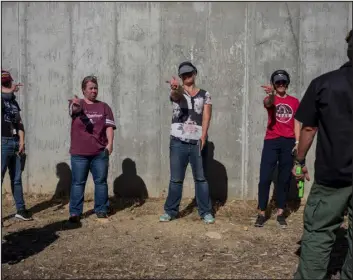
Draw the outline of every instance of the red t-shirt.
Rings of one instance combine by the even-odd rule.
[[[265,136],[265,140],[269,139],[273,139],[281,137],[291,138],[295,138],[294,125],[294,116],[299,106],[299,100],[292,96],[288,95],[283,98],[276,95],[275,97],[273,106],[269,108],[266,108],[268,113],[268,123],[266,132]],[[270,97],[266,96],[265,100]]]
[[[72,117],[71,130],[71,141],[70,154],[75,155],[83,155],[85,156],[96,155],[103,151],[108,143],[108,140],[106,136],[106,128],[109,127],[116,129],[114,118],[111,108],[106,103],[99,101],[92,104],[88,104],[83,100],[81,100],[81,106],[83,114]]]

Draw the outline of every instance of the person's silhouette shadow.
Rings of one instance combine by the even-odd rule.
[[[4,264],[6,263],[10,265],[18,263],[27,258],[35,255],[43,251],[47,247],[54,243],[59,237],[58,232],[69,230],[73,230],[82,227],[82,223],[71,223],[65,220],[61,221],[58,221],[44,226],[40,228],[35,228],[25,229],[15,232],[10,233],[4,237],[5,243],[2,244],[2,258],[1,263]]]
[[[209,141],[207,146],[205,150],[203,151],[204,155],[204,159],[203,163],[205,172],[205,176],[208,182],[210,195],[212,202],[213,210],[215,214],[218,210],[222,206],[226,203],[228,196],[228,180],[227,173],[226,169],[224,165],[218,161],[214,159],[215,146],[213,142]],[[197,204],[195,196],[191,203],[182,210],[179,215],[180,217],[184,217],[192,213],[193,209],[197,206]]]
[[[215,146],[213,142],[208,142],[207,152],[205,157],[206,165],[206,177],[208,181],[211,199],[213,203],[215,213],[221,205],[222,206],[226,203],[228,196],[228,178],[226,169],[224,165],[218,161],[214,159]]]
[[[117,210],[121,210],[127,207],[138,204],[139,206],[143,205],[148,197],[148,193],[147,188],[142,178],[137,175],[136,164],[131,158],[125,158],[122,163],[122,174],[115,179],[113,184],[114,200],[111,206]]]
[[[29,209],[33,214],[37,213],[46,209],[55,206],[59,206],[55,210],[62,209],[65,205],[69,203],[70,194],[72,178],[72,173],[70,168],[68,164],[64,162],[61,162],[56,165],[56,175],[59,180],[56,186],[55,192],[51,199],[40,203],[36,205]]]

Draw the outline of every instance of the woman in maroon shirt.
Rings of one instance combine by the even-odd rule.
[[[278,182],[276,191],[277,217],[277,222],[280,227],[284,228],[288,225],[285,220],[284,212],[291,176],[291,171],[293,164],[293,159],[292,154],[297,147],[300,133],[300,123],[294,117],[299,105],[299,99],[287,94],[287,90],[290,82],[289,74],[283,70],[277,70],[271,76],[271,86],[263,86],[267,95],[264,100],[263,104],[268,114],[268,123],[262,153],[260,168],[260,179],[258,187],[258,202],[259,214],[254,226],[262,227],[266,221],[265,214],[269,198],[270,187],[272,180],[273,172],[278,162]]]
[[[108,210],[109,206],[107,178],[108,174],[109,156],[112,152],[113,148],[114,131],[116,128],[113,115],[111,108],[105,103],[97,100],[98,90],[98,85],[97,78],[93,76],[88,76],[83,79],[82,84],[82,89],[84,98],[80,99],[76,96],[69,101],[69,113],[72,118],[71,131],[71,145],[70,149],[72,174],[72,183],[70,197],[70,221],[75,222],[79,221],[83,211],[84,192],[89,170],[91,172],[95,186],[95,212],[98,218],[107,218]]]

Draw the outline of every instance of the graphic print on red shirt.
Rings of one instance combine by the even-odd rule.
[[[265,140],[278,138],[281,137],[291,138],[295,138],[294,125],[294,116],[299,106],[299,100],[293,96],[287,95],[283,98],[276,95],[274,99],[274,104],[270,108],[266,108],[268,113],[268,123],[266,132],[265,136]],[[270,97],[266,96],[265,100]]]
[[[73,117],[71,127],[71,141],[70,154],[87,156],[96,155],[103,151],[108,143],[106,135],[106,128],[109,127],[116,129],[114,118],[111,108],[106,103],[98,101],[92,104],[88,104],[82,100],[82,110],[83,114]]]

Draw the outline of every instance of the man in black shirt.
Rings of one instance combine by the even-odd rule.
[[[8,168],[11,182],[11,187],[16,205],[17,213],[14,217],[24,220],[31,220],[31,214],[26,209],[23,194],[22,177],[21,179],[22,167],[22,162],[24,154],[24,129],[20,114],[20,108],[16,100],[14,92],[18,92],[20,84],[14,84],[10,73],[2,70],[1,83],[2,87],[1,92],[1,141],[2,139],[1,148],[1,185]]]
[[[302,125],[297,155],[292,173],[299,179],[310,179],[305,163],[305,157],[317,132],[317,140],[314,182],[311,189],[304,212],[304,230],[301,243],[301,254],[298,268],[294,279],[325,279],[327,275],[327,268],[330,258],[330,253],[336,237],[336,233],[343,221],[345,211],[348,207],[349,226],[348,231],[349,248],[341,274],[341,279],[352,279],[352,177],[353,129],[352,114],[353,92],[353,73],[352,69],[353,49],[353,38],[351,29],[347,37],[349,62],[346,63],[337,70],[322,75],[311,82],[300,104],[295,117]],[[295,171],[298,166],[302,168],[302,174],[296,175]]]

